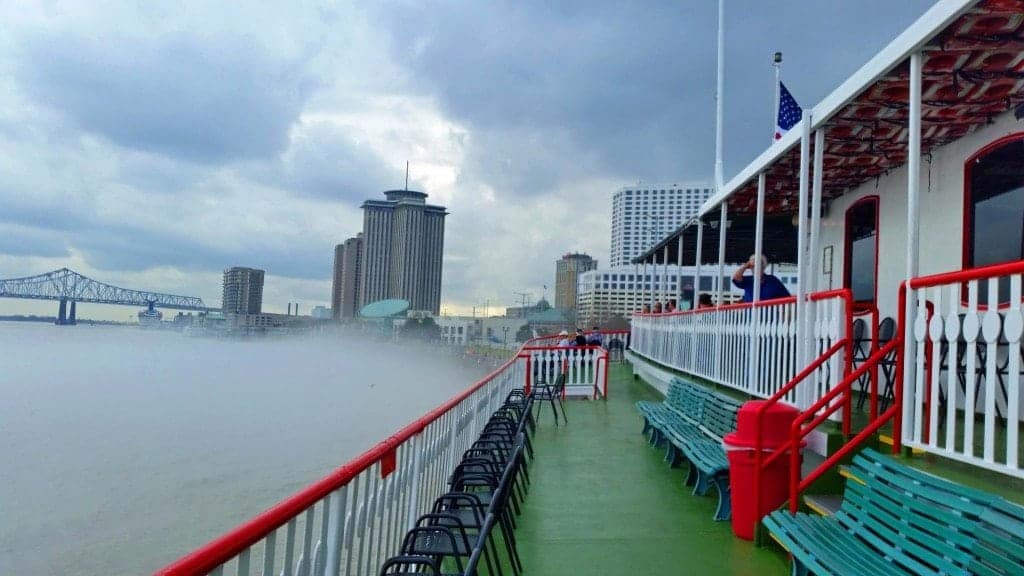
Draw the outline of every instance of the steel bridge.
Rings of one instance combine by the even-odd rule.
[[[201,298],[127,289],[100,282],[66,268],[34,276],[8,279],[0,279],[0,297],[60,301],[56,324],[76,324],[76,302],[146,307],[150,309],[161,308],[180,310],[205,311],[218,310],[206,306]]]

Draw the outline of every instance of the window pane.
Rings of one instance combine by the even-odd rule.
[[[861,302],[871,302],[875,301],[877,243],[878,239],[877,222],[878,199],[866,199],[855,204],[846,212],[845,235],[847,274],[845,280],[845,286],[851,289],[854,301]]]
[[[976,267],[1016,260],[1024,258],[1024,140],[1017,140],[999,147],[974,161],[970,166],[970,226],[968,244],[967,267]],[[1009,300],[1009,286],[1008,277],[1000,281],[999,296],[1001,303]],[[987,287],[979,285],[979,303],[987,304]]]
[[[875,283],[875,244],[876,234],[859,239],[854,240],[851,249],[851,281],[850,286],[855,301],[873,301],[875,297],[874,287]]]

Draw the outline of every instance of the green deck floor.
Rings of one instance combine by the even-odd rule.
[[[671,469],[662,460],[663,452],[650,447],[640,432],[642,423],[633,405],[637,400],[660,400],[660,395],[641,381],[634,380],[627,364],[613,366],[607,401],[572,401],[566,404],[569,425],[555,427],[549,405],[543,406],[534,440],[536,458],[530,465],[532,484],[516,533],[527,576],[604,575],[788,575],[789,561],[775,550],[756,548],[753,544],[733,537],[729,523],[712,521],[717,497],[713,493],[704,497],[693,496],[683,482],[683,469]]]

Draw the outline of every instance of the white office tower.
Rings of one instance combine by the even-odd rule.
[[[610,267],[629,265],[633,258],[642,253],[696,214],[700,207],[713,193],[713,185],[709,182],[691,182],[679,184],[640,184],[624,187],[616,191],[613,196]]]

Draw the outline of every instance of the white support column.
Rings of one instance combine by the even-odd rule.
[[[763,268],[763,257],[764,206],[766,181],[765,173],[761,171],[758,175],[757,186],[757,198],[755,228],[755,260],[753,282],[753,301],[756,305],[760,300]],[[755,306],[751,312],[749,360],[749,389],[762,390],[765,383],[760,382],[759,371],[758,329],[760,322],[761,310]]]
[[[638,263],[634,263],[633,280],[633,286],[634,284],[632,303],[633,312],[639,311],[642,307],[642,296],[639,292],[640,287],[639,276],[640,268]]]
[[[719,0],[718,7],[717,55],[716,100],[716,132],[715,155],[715,185],[717,193],[721,193],[724,183],[723,150],[724,120],[724,74],[725,70],[724,59],[724,48],[725,44],[724,31],[724,0]]]
[[[663,263],[663,268],[661,281],[662,291],[662,297],[663,311],[669,299],[668,264],[668,246],[667,243],[663,251],[662,259]]]
[[[704,229],[703,219],[699,219],[698,222],[696,247],[695,252],[695,263],[693,300],[691,304],[692,308],[696,308],[699,300],[700,286],[702,271],[702,252]]]
[[[722,305],[726,287],[723,282],[725,263],[726,237],[728,220],[727,207],[726,201],[723,201],[720,208],[719,237],[719,254],[716,284],[718,288],[717,299],[717,304]]]
[[[823,172],[824,128],[814,131],[813,169],[811,211],[809,216],[810,224],[810,238],[808,251],[806,292],[809,295],[817,291],[820,283],[820,236]],[[812,362],[817,356],[814,335],[814,328],[817,321],[817,310],[813,303],[808,302],[805,307],[806,315],[805,331],[806,362]]]
[[[910,55],[909,100],[909,124],[907,166],[907,233],[906,278],[907,283],[919,274],[919,198],[921,142],[921,131],[922,53],[916,52]],[[913,353],[914,349],[913,326],[916,307],[912,306],[914,299],[913,293],[909,288],[906,292],[906,301],[900,304],[906,307],[905,325],[901,327],[903,331],[904,339],[903,386],[904,384],[902,430],[904,439],[908,438],[908,432],[914,429],[914,404],[923,400],[914,397],[915,370]]]
[[[642,266],[641,281],[641,310],[644,305],[650,305],[650,302],[647,296],[647,263],[645,259]]]
[[[678,242],[676,285],[676,294],[675,298],[677,308],[681,307],[683,293],[682,289],[683,277],[682,269],[683,265],[684,233],[681,229]]]
[[[727,228],[727,206],[724,200],[720,208],[719,237],[719,255],[716,279],[718,289],[717,306],[723,305],[725,289],[723,280],[724,272],[726,238]],[[719,379],[723,369],[722,365],[724,336],[724,320],[722,314],[716,314],[716,331],[714,357],[714,376]]]
[[[761,276],[764,271],[762,262],[763,246],[764,208],[765,186],[766,186],[765,173],[758,173],[757,204],[755,226],[755,253],[756,257],[755,261],[753,281],[753,302],[759,302],[762,280]]]
[[[801,140],[799,170],[798,231],[797,248],[798,260],[797,303],[796,336],[796,373],[801,371],[808,365],[808,360],[805,355],[805,346],[804,341],[806,330],[805,324],[806,308],[804,301],[807,290],[808,279],[807,266],[806,239],[807,227],[810,151],[810,129],[812,118],[809,111],[804,111],[803,117],[800,124],[801,130]],[[796,394],[797,402],[802,406],[807,406],[806,392],[802,387]]]

